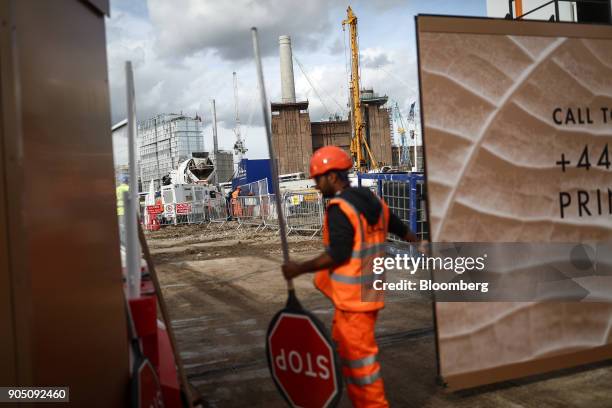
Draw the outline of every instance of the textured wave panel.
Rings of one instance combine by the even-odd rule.
[[[612,108],[612,41],[568,38],[439,33],[420,33],[420,61],[429,202],[432,240],[440,242],[574,242],[612,239],[612,217],[609,213],[607,190],[612,187],[612,169],[595,165],[606,145],[612,146],[612,123],[603,123],[600,107]],[[439,340],[440,369],[442,376],[463,374],[611,344],[612,304],[607,303],[436,303]],[[555,123],[553,113],[556,108],[571,109],[576,120],[579,107],[583,118],[588,107],[593,123]],[[579,191],[588,193],[591,214],[580,213],[577,204]],[[570,193],[574,201],[560,218],[559,192]],[[585,145],[590,153],[591,169],[575,168]],[[570,162],[564,173],[558,163],[563,153]],[[584,280],[584,284],[596,289],[597,279]],[[597,203],[598,193],[604,199]]]

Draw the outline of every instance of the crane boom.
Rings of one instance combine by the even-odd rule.
[[[347,19],[342,21],[343,30],[346,24],[349,26],[351,53],[351,72],[350,85],[351,107],[353,122],[353,135],[351,139],[350,151],[353,157],[355,168],[359,170],[365,170],[369,167],[374,168],[378,167],[376,162],[364,136],[365,130],[365,125],[362,114],[361,105],[359,68],[359,54],[358,41],[357,18],[353,12],[350,6],[347,9]],[[369,160],[367,160],[364,154],[364,148],[368,155]]]
[[[239,114],[238,95],[238,89],[237,76],[236,72],[233,72],[234,101],[235,103],[235,125],[234,132],[236,136],[236,141],[234,145],[234,151],[238,158],[238,163],[241,163],[244,154],[247,150],[244,145],[241,135]]]
[[[394,108],[397,124],[398,125],[397,130],[400,135],[400,140],[399,165],[401,166],[409,164],[408,146],[406,139],[406,127],[404,124],[398,102],[395,102]]]

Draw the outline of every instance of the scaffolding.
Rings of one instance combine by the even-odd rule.
[[[201,120],[197,118],[192,118],[179,114],[162,114],[138,123],[138,159],[142,186],[148,186],[151,180],[154,180],[155,188],[159,189],[162,183],[162,178],[178,167],[178,164],[192,157],[193,152],[204,152],[204,144]]]

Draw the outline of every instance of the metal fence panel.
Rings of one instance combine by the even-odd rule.
[[[421,240],[425,240],[429,239],[429,231],[426,212],[426,194],[425,183],[423,175],[418,173],[403,174],[401,173],[372,173],[368,174],[358,174],[359,186],[364,179],[375,180],[376,184],[370,187],[379,197],[383,198],[388,205],[391,211],[404,221],[417,236]],[[389,239],[395,241],[400,241],[397,237],[391,235]]]
[[[416,230],[415,232],[420,240],[429,240],[429,225],[427,221],[427,198],[426,185],[424,180],[420,180],[416,182]]]
[[[209,223],[219,223],[222,225],[226,223],[228,219],[228,209],[226,200],[222,196],[214,199],[210,199],[208,204],[206,217]]]
[[[307,232],[311,233],[312,238],[322,230],[324,209],[322,197],[319,192],[286,192],[283,199],[285,216],[287,221],[288,233],[295,232]]]
[[[262,179],[257,181],[245,184],[240,186],[242,194],[247,194],[251,193],[258,196],[268,194],[269,190],[268,189],[268,179]]]
[[[261,196],[250,195],[248,196],[240,196],[235,199],[234,206],[234,216],[237,220],[239,224],[239,228],[244,225],[255,226],[259,228],[264,226],[264,221],[261,209]]]
[[[189,202],[166,204],[163,205],[163,212],[157,215],[158,220],[160,225],[171,225],[194,224],[200,224],[206,222],[206,215],[203,202],[199,202]]]
[[[278,229],[278,218],[274,193],[257,195],[251,192],[233,199],[228,202],[221,196],[211,200],[206,204],[198,202],[167,204],[163,206],[163,212],[156,217],[161,225],[172,225],[202,223],[217,224],[223,225],[232,217],[237,221],[238,227],[251,226],[274,229]],[[370,185],[371,190],[386,201],[391,211],[406,223],[419,239],[424,240],[430,238],[426,216],[426,193],[424,179],[421,174],[383,174],[358,174],[360,184],[362,178],[375,181]],[[309,233],[313,237],[321,233],[323,225],[323,218],[328,200],[324,199],[318,191],[285,191],[282,197],[282,210],[287,223],[287,233]],[[255,191],[267,191],[267,180],[264,179],[246,186]],[[389,240],[399,241],[397,237],[390,235]]]
[[[264,223],[264,227],[272,229],[278,229],[279,226],[278,221],[278,217],[276,207],[276,202],[274,194],[261,195],[261,206],[262,216]]]

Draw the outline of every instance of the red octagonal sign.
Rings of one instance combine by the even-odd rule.
[[[277,317],[268,334],[268,355],[271,372],[276,384],[287,400],[293,407],[314,408],[328,407],[336,404],[341,390],[334,354],[333,347],[313,320],[315,318],[306,314],[281,311]]]

